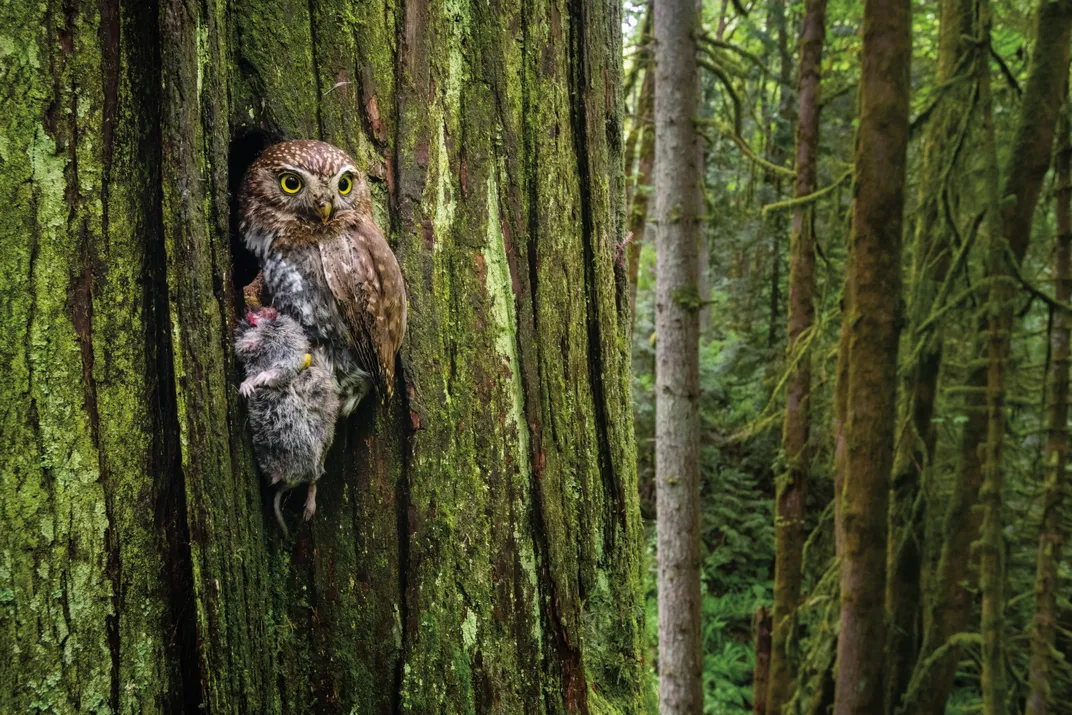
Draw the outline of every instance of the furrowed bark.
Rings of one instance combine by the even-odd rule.
[[[1068,410],[1071,316],[1062,309],[1054,312],[1051,339],[1052,361],[1048,378],[1049,385],[1043,514],[1036,560],[1035,611],[1032,624],[1031,651],[1028,674],[1030,691],[1026,707],[1026,715],[1048,715],[1057,703],[1053,700],[1054,658],[1058,612],[1057,602],[1058,572],[1064,535],[1060,517],[1067,480],[1065,471],[1068,453]],[[1054,209],[1056,218],[1057,239],[1053,266],[1056,300],[1068,304],[1072,298],[1072,159],[1072,145],[1066,88],[1066,106],[1058,121],[1057,132],[1058,146],[1054,158],[1057,186]]]
[[[847,464],[842,492],[840,614],[834,715],[860,715],[881,712],[883,693],[883,650],[874,646],[884,641],[886,620],[884,606],[888,486],[892,465],[899,322],[897,297],[901,295],[900,248],[908,131],[911,49],[911,4],[904,0],[887,4],[869,0],[864,10],[860,116],[855,161],[856,196],[851,237],[853,256],[849,269],[852,312],[849,326]]]
[[[778,481],[775,505],[775,574],[770,687],[768,695],[768,713],[780,714],[792,695],[796,676],[790,651],[801,584],[807,483],[810,464],[810,419],[811,359],[807,341],[814,322],[815,261],[814,223],[810,206],[794,210],[790,250],[790,260],[787,357],[790,367],[783,432],[783,444],[789,471]],[[799,198],[815,192],[819,139],[819,112],[821,101],[821,61],[825,30],[826,0],[810,0],[806,3],[801,36],[800,66],[794,197]]]
[[[699,189],[700,177],[696,151],[697,73],[695,34],[699,27],[695,0],[658,0],[654,12],[656,50],[655,109],[655,173],[657,230],[656,355],[656,449],[660,710],[663,715],[694,713],[702,711],[702,666],[700,626],[699,412],[698,343],[701,301],[698,283]]]
[[[0,711],[103,712],[435,712],[634,713],[643,708],[640,526],[628,375],[629,330],[614,277],[614,251],[624,234],[620,7],[610,0],[373,1],[357,12],[347,0],[52,1],[0,9],[5,67],[23,91],[0,94],[0,326],[5,369],[0,377],[1,551],[14,555],[0,566],[0,652]],[[275,526],[270,494],[254,470],[231,345],[244,272],[257,273],[232,231],[230,194],[263,143],[297,137],[323,138],[347,149],[370,177],[378,220],[403,266],[411,304],[399,396],[386,408],[370,403],[338,428],[313,520],[286,540]],[[284,509],[298,523],[294,498]]]
[[[972,508],[986,498],[992,511],[1002,496],[992,490],[981,496],[985,474],[982,446],[996,471],[1001,467],[991,449],[1001,450],[989,437],[991,413],[1004,424],[1000,378],[1014,316],[1006,309],[1000,309],[996,322],[981,321],[979,335],[1000,365],[992,377],[1000,383],[988,388],[990,364],[974,368],[968,376],[967,419],[961,435],[957,471],[942,530],[946,535],[926,612],[924,643],[909,689],[913,699],[904,705],[904,712],[938,715],[944,712],[955,673],[957,649],[953,648],[931,669],[922,668],[927,656],[943,645],[954,635],[969,628],[973,596],[963,585],[972,581],[972,543],[980,535],[984,511]],[[1009,199],[1001,204],[999,230],[1005,246],[1006,257],[1002,263],[989,265],[988,277],[994,284],[1007,284],[1011,269],[1006,260],[1019,265],[1027,251],[1034,211],[1049,164],[1055,130],[1069,58],[1069,37],[1072,26],[1072,3],[1065,1],[1039,3],[1036,39],[1014,139],[1009,156],[1013,158],[1000,193]],[[990,559],[998,558],[1000,544],[990,543],[979,550],[990,548]]]
[[[159,144],[154,125],[159,74],[148,51],[155,41],[155,8],[54,2],[5,4],[0,10],[4,39],[4,82],[0,92],[0,270],[0,354],[4,367],[0,374],[0,550],[0,711],[74,713],[159,711],[178,701],[180,656],[168,637],[176,623],[165,566],[164,513],[157,508],[168,489],[162,414],[157,408],[168,379],[156,371],[158,327],[167,322],[156,299],[165,288],[158,279],[159,208],[153,204],[159,167]]]
[[[936,302],[951,265],[951,245],[944,205],[956,205],[957,176],[967,125],[976,96],[976,83],[968,71],[974,53],[980,52],[978,44],[972,41],[976,4],[971,0],[942,0],[936,85],[944,87],[925,128],[912,271],[908,298],[907,343],[909,360],[902,383],[902,398],[891,487],[887,564],[886,607],[891,619],[887,640],[887,662],[885,712],[893,715],[908,687],[920,648],[921,577],[924,506],[920,502],[921,475],[934,455],[938,434],[932,421],[937,396],[943,341],[939,325],[921,333],[917,330],[939,306]]]

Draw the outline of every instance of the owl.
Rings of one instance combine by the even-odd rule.
[[[298,321],[313,344],[323,348],[332,369],[341,403],[340,414],[349,415],[373,388],[386,400],[393,395],[395,359],[406,329],[407,303],[405,287],[397,259],[373,219],[371,195],[364,177],[347,154],[331,144],[309,140],[295,140],[272,145],[248,168],[239,192],[240,233],[245,244],[261,261],[263,286],[270,295],[275,308]]]

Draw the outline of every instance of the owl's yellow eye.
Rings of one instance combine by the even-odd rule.
[[[291,194],[297,194],[302,188],[302,181],[296,174],[290,173],[285,173],[280,176],[280,185],[284,192]]]
[[[353,182],[352,177],[348,174],[344,174],[339,178],[338,189],[339,193],[344,196],[350,193],[353,187]]]

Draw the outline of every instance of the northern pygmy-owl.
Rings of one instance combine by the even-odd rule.
[[[374,385],[387,400],[393,395],[395,356],[405,333],[407,305],[405,288],[398,262],[373,218],[371,196],[364,176],[345,152],[329,143],[309,140],[295,140],[272,145],[248,168],[239,193],[240,231],[245,245],[261,260],[264,285],[276,308],[298,320],[312,341],[325,348],[332,365],[341,401],[341,415],[349,414]]]

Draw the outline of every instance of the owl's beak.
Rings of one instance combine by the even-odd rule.
[[[321,217],[322,223],[326,224],[332,217],[334,207],[332,201],[323,201],[317,204],[317,212]]]

